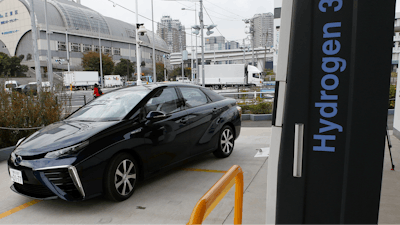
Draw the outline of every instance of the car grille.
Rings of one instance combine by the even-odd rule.
[[[33,160],[45,158],[43,157],[48,153],[45,153],[36,155],[28,156],[21,156],[22,160]],[[16,156],[18,156],[17,154]]]
[[[14,188],[19,192],[23,194],[25,194],[32,197],[43,198],[51,197],[56,195],[46,187],[42,185],[26,184],[28,183],[23,184],[23,185],[16,183],[14,183]]]
[[[70,176],[67,168],[62,168],[64,169],[53,169],[44,171],[45,176],[49,179],[50,183],[51,182],[63,191],[73,197],[76,198],[82,197],[79,192],[76,188],[71,177]]]

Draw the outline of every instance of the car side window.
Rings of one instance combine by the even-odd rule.
[[[146,104],[144,108],[146,115],[151,111],[161,111],[167,114],[175,112],[180,111],[180,108],[179,99],[176,92],[174,88],[166,88],[159,90]]]
[[[192,88],[180,87],[180,90],[184,99],[185,105],[190,108],[206,104],[207,102],[208,104],[208,100],[206,96],[200,89],[196,88]]]

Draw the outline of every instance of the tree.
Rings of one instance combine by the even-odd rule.
[[[181,76],[182,76],[182,67],[178,67],[176,68],[172,71],[170,76],[168,77],[171,78],[174,80],[176,80],[176,77]],[[184,76],[187,77],[191,78],[191,68],[187,67],[184,70]]]
[[[114,74],[123,76],[127,76],[128,74],[128,79],[131,79],[133,74],[135,73],[136,63],[132,62],[128,59],[121,59],[119,63],[117,63],[114,69]],[[128,72],[128,67],[129,69],[129,75]]]
[[[96,52],[87,52],[89,53],[84,53],[82,60],[82,67],[83,67],[85,71],[100,71],[100,54]],[[102,61],[103,73],[104,75],[108,74],[112,74],[114,67],[115,66],[111,56],[107,54],[102,54]]]
[[[158,82],[160,82],[164,81],[164,64],[162,63],[156,63],[156,77]]]
[[[23,72],[24,72],[28,71],[28,67],[24,65],[21,65],[21,62],[23,58],[23,56],[21,57],[22,56],[16,57],[18,56],[10,57],[4,53],[0,53],[0,75],[2,74],[5,76],[15,76],[19,75]]]

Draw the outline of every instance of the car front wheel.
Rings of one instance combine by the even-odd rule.
[[[221,131],[219,139],[218,149],[213,152],[214,155],[219,158],[224,158],[228,157],[232,153],[234,146],[234,142],[235,140],[233,131],[231,127],[227,125],[225,125]]]
[[[122,153],[113,157],[110,162],[107,168],[106,173],[104,187],[105,185],[105,196],[109,199],[115,201],[123,201],[129,198],[133,193],[135,189],[139,172],[137,163],[134,158],[130,155],[126,153]]]

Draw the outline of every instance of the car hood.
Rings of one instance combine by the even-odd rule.
[[[70,121],[68,120],[54,123],[45,127],[32,135],[24,141],[16,148],[15,153],[22,156],[32,156],[45,153],[56,150],[64,148],[87,140],[94,135],[120,122],[119,121],[99,122]]]

